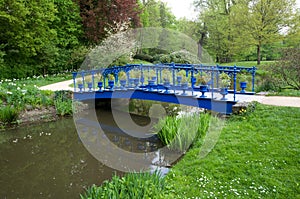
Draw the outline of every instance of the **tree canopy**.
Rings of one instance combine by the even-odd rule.
[[[76,69],[79,67],[88,51],[91,47],[99,44],[112,34],[125,31],[130,28],[143,27],[153,27],[162,28],[161,32],[156,32],[159,44],[158,48],[162,48],[166,44],[178,44],[176,34],[169,34],[166,28],[184,33],[198,42],[198,57],[201,57],[205,48],[214,57],[215,61],[220,63],[238,60],[257,60],[258,64],[263,59],[279,59],[282,55],[275,50],[284,47],[300,47],[300,11],[295,9],[295,0],[195,0],[195,6],[198,10],[198,19],[193,21],[183,18],[177,20],[167,4],[159,0],[55,0],[51,1],[45,0],[36,1],[30,0],[26,1],[20,0],[0,0],[0,78],[18,78]],[[142,55],[146,54],[151,57],[172,53],[172,47],[169,51],[153,49],[133,52]]]

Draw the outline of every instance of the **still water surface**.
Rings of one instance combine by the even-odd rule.
[[[27,199],[38,198],[79,198],[79,194],[83,192],[85,188],[94,184],[101,184],[104,180],[109,179],[116,171],[120,176],[122,173],[107,167],[90,155],[83,145],[79,138],[72,117],[54,122],[17,128],[17,129],[0,132],[0,198],[21,198]],[[106,115],[105,120],[100,122],[106,123],[105,125],[113,128],[114,123],[111,115],[109,111],[105,112],[102,109],[100,113]],[[112,141],[125,140],[133,143],[137,140],[130,140],[133,138],[126,136],[116,137],[113,132],[109,132]],[[134,121],[143,125],[148,124],[148,118],[141,117],[132,115]],[[156,140],[151,142],[151,146],[158,146],[161,144]]]

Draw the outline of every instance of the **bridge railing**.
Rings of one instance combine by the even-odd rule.
[[[73,76],[74,92],[101,91],[109,89],[109,90],[118,89],[147,89],[151,91],[155,89],[159,90],[164,89],[169,93],[172,89],[174,93],[178,90],[182,90],[185,95],[185,91],[191,91],[192,95],[196,92],[201,92],[200,80],[206,79],[208,87],[207,91],[211,92],[212,98],[213,98],[215,92],[220,92],[222,85],[221,74],[224,73],[229,76],[231,85],[228,91],[234,93],[234,102],[238,93],[237,88],[238,74],[242,72],[251,74],[252,84],[252,92],[254,92],[256,67],[226,66],[194,64],[183,64],[168,63],[164,64],[149,65],[139,64],[128,64],[124,66],[116,66],[109,68],[101,69],[97,69],[86,71],[74,72]],[[205,97],[203,93],[202,97]]]

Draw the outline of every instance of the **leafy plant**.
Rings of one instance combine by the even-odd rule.
[[[132,70],[129,72],[130,78],[139,78],[140,76],[140,71],[138,70]]]
[[[231,80],[230,76],[226,73],[222,72],[224,73],[221,73],[219,77],[221,81],[220,84],[221,82],[221,87],[229,87],[231,84]]]
[[[166,69],[165,68],[162,72],[162,76],[164,81],[166,82],[170,82],[172,75],[170,70]]]
[[[54,102],[56,110],[57,115],[63,116],[68,115],[72,115],[73,111],[72,102],[72,100],[70,96],[70,92],[66,91],[59,91],[55,92]]]
[[[99,82],[103,81],[103,77],[101,73],[97,73],[95,76],[95,79],[96,83]]]
[[[203,72],[199,74],[198,74],[196,78],[197,78],[197,82],[196,83],[197,85],[201,84],[202,85],[206,85],[210,79],[210,77],[207,73]]]
[[[120,71],[122,72],[119,72],[118,76],[120,80],[126,80],[127,77],[125,72],[124,71]]]
[[[102,185],[98,187],[94,185],[86,190],[86,194],[80,195],[81,199],[116,198],[114,199],[121,198],[163,198],[162,192],[165,186],[163,177],[161,179],[160,173],[156,171],[152,174],[148,173],[129,173],[124,176],[125,177],[121,177],[114,175],[110,181],[105,181]]]
[[[195,142],[193,141],[199,140],[204,137],[204,136],[207,131],[209,124],[210,119],[210,115],[206,114],[201,114],[199,115],[195,114],[190,115],[185,115],[178,117],[171,117],[169,116],[159,121],[154,127],[154,132],[157,132],[157,135],[163,144],[167,145],[170,149],[174,150],[178,150],[184,152]]]
[[[108,74],[108,78],[110,81],[114,81],[115,79],[114,75],[112,74]]]
[[[182,78],[182,83],[184,83],[188,82],[188,77],[186,77],[186,71],[184,70],[182,70],[178,72],[177,75],[177,76],[181,76]]]
[[[287,49],[283,50],[283,56],[280,61],[276,62],[276,63],[271,69],[273,73],[273,78],[275,78],[279,80],[277,81],[282,81],[286,85],[296,90],[300,90],[300,48],[289,48],[291,49]]]
[[[17,121],[18,116],[19,112],[16,108],[8,106],[3,106],[5,107],[0,108],[0,121],[4,123],[5,124],[10,124]]]

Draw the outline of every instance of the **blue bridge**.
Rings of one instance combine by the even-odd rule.
[[[179,104],[193,106],[203,108],[224,114],[228,114],[232,113],[232,106],[238,102],[240,96],[253,95],[255,88],[255,81],[256,67],[227,66],[194,64],[184,64],[167,63],[163,64],[150,65],[136,64],[128,64],[124,66],[115,66],[110,68],[89,70],[87,71],[73,72],[74,95],[74,99],[79,101],[99,99],[110,99],[119,98],[134,99],[149,100]],[[247,88],[246,82],[250,82],[250,92]]]

